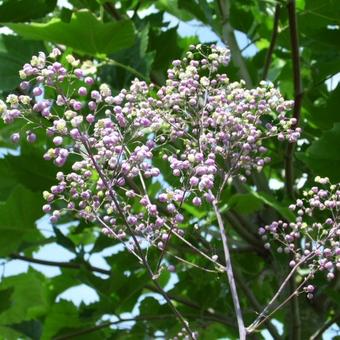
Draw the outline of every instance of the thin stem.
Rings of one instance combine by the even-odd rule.
[[[226,272],[229,284],[235,312],[237,320],[238,327],[240,340],[246,340],[246,329],[244,323],[241,309],[236,287],[231,261],[230,254],[227,242],[227,238],[222,219],[219,209],[218,209],[216,201],[213,201],[213,207],[216,214],[223,246],[224,253],[226,265]]]
[[[128,65],[126,65],[115,60],[110,58],[108,58],[99,64],[95,66],[98,68],[106,65],[110,65],[114,66],[119,67],[126,70],[127,71],[136,76],[140,79],[147,81],[149,80],[147,76],[144,75],[134,68]]]
[[[244,293],[244,294],[248,299],[249,301],[256,311],[260,312],[262,309],[262,307],[256,297],[248,286],[245,279],[244,278],[239,271],[235,270],[234,273],[237,284],[238,284]],[[266,320],[266,325],[267,329],[272,336],[276,340],[281,338],[277,331],[277,330],[274,325],[269,321],[271,320]]]
[[[265,322],[270,319],[272,315],[273,315],[294,297],[298,297],[299,293],[299,291],[301,288],[306,282],[310,277],[310,275],[303,280],[303,281],[285,300],[281,303],[270,313],[262,320],[261,320],[257,326],[258,327]]]
[[[188,241],[183,237],[173,230],[172,230],[170,226],[166,225],[165,224],[165,228],[166,228],[179,239],[187,245],[191,249],[199,254],[214,264],[220,271],[224,272],[226,269],[225,267],[216,261],[215,261],[209,256],[200,250]]]
[[[340,322],[340,314],[338,314],[336,315],[325,323],[322,327],[317,330],[309,339],[310,340],[314,340],[321,339],[324,332],[331,326],[335,323],[336,323]]]
[[[291,270],[279,288],[276,293],[267,305],[252,324],[251,325],[247,327],[247,331],[250,333],[255,331],[259,325],[261,323],[262,323],[263,319],[267,317],[268,312],[274,304],[277,299],[280,295],[283,290],[286,286],[291,278],[298,268],[300,266],[314,255],[312,252],[311,254],[305,257],[296,264]]]

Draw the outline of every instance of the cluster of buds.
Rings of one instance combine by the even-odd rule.
[[[22,81],[20,85],[23,95],[9,95],[6,102],[0,101],[0,112],[5,123],[10,123],[23,117],[28,127],[27,140],[34,143],[36,136],[30,129],[44,129],[51,142],[44,155],[45,160],[52,160],[56,166],[61,167],[69,160],[72,171],[65,173],[61,171],[57,175],[57,184],[44,193],[46,203],[43,208],[44,212],[51,214],[51,222],[56,223],[63,213],[74,212],[86,220],[99,223],[106,234],[123,240],[131,232],[148,240],[161,249],[168,240],[167,227],[181,234],[180,225],[185,222],[181,209],[184,202],[199,206],[204,202],[211,203],[222,189],[224,184],[236,176],[242,180],[253,171],[259,171],[271,160],[266,154],[265,140],[272,137],[280,141],[297,142],[301,129],[293,127],[297,122],[286,114],[292,107],[292,101],[285,101],[271,83],[263,82],[256,89],[246,89],[243,82],[230,82],[226,74],[219,72],[229,63],[230,51],[214,46],[197,45],[190,48],[183,60],[174,60],[172,68],[168,70],[168,78],[164,86],[158,89],[154,85],[135,79],[129,89],[124,89],[114,95],[107,83],[95,88],[95,65],[88,62],[82,63],[69,54],[64,65],[57,60],[62,53],[55,48],[47,58],[43,52],[33,57],[30,64],[25,64],[20,73]],[[163,162],[161,169],[168,169],[177,180],[172,183],[166,183],[154,159]],[[156,181],[162,183],[159,192],[150,192],[149,186]],[[19,133],[15,133],[11,139],[17,143],[20,138]]]
[[[293,255],[289,265],[293,268],[299,265],[308,267],[308,275],[312,277],[317,271],[325,272],[328,280],[334,279],[336,271],[340,269],[340,184],[331,184],[328,178],[315,177],[316,185],[309,190],[303,192],[303,198],[296,201],[296,203],[291,205],[290,209],[295,212],[297,216],[294,222],[276,221],[259,229],[259,234],[262,235],[262,239],[266,242],[265,247],[270,248],[269,240],[272,238],[279,244],[276,250],[281,253],[282,252]],[[314,288],[311,284],[304,288],[311,298]]]

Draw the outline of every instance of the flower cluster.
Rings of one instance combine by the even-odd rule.
[[[277,249],[278,252],[284,252],[292,255],[292,259],[289,264],[293,268],[298,265],[307,265],[309,270],[308,272],[310,276],[319,271],[325,272],[328,280],[334,279],[336,270],[340,270],[340,215],[339,211],[340,205],[340,184],[331,184],[328,178],[324,178],[316,177],[314,181],[318,184],[309,190],[303,193],[303,198],[297,200],[295,204],[291,205],[290,209],[295,212],[297,216],[294,222],[276,221],[258,230],[266,244],[266,248],[270,248],[269,235],[279,242]],[[306,290],[310,295],[313,290],[313,286],[309,285]]]
[[[72,210],[85,220],[98,222],[106,234],[123,240],[131,232],[146,239],[162,249],[167,241],[169,228],[181,233],[180,225],[185,221],[180,209],[187,200],[197,207],[204,202],[212,202],[227,182],[236,176],[242,180],[253,171],[259,171],[271,160],[266,154],[265,139],[275,138],[279,141],[297,142],[301,130],[294,127],[296,120],[287,116],[293,101],[285,101],[271,83],[263,82],[256,89],[246,89],[244,82],[230,82],[226,74],[218,72],[229,63],[230,55],[229,50],[213,46],[192,46],[183,59],[174,61],[165,85],[160,88],[137,79],[132,82],[130,88],[121,90],[118,94],[113,94],[107,83],[95,88],[95,64],[88,62],[82,63],[70,55],[66,56],[67,64],[63,65],[57,60],[61,52],[54,48],[48,57],[43,53],[33,57],[29,64],[25,64],[20,73],[22,80],[20,87],[23,95],[10,94],[5,101],[0,101],[0,112],[5,123],[10,123],[23,117],[27,123],[27,140],[32,143],[37,139],[33,129],[44,129],[50,141],[44,156],[45,160],[52,160],[56,166],[62,167],[72,155],[70,163],[72,171],[65,173],[61,171],[57,174],[57,184],[43,194],[46,201],[43,211],[51,214],[51,222],[56,223],[62,214]],[[161,169],[169,169],[177,180],[156,192],[150,192],[149,185],[155,182],[165,183]],[[13,142],[19,142],[21,135],[15,132],[12,136]],[[155,158],[161,159],[162,167],[156,167]]]

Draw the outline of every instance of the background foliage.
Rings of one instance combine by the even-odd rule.
[[[72,8],[59,6],[56,0],[5,0],[0,2],[0,23],[15,33],[0,37],[0,90],[3,96],[16,88],[19,82],[18,71],[33,53],[50,49],[52,43],[64,46],[67,54],[72,52],[83,60],[96,58],[101,79],[118,91],[137,76],[161,85],[171,60],[180,58],[190,44],[200,42],[197,36],[179,36],[178,26],[168,25],[169,14],[176,18],[176,22],[202,26],[216,34],[216,41],[230,45],[233,61],[227,71],[231,79],[243,78],[250,87],[265,78],[277,85],[287,99],[302,100],[300,124],[303,129],[303,137],[297,148],[290,151],[275,142],[271,146],[272,163],[262,174],[254,176],[247,185],[236,184],[224,192],[225,214],[235,270],[246,323],[250,323],[264,304],[269,300],[287,272],[287,256],[266,251],[257,235],[257,227],[278,217],[292,218],[287,207],[303,185],[310,186],[315,175],[327,176],[334,182],[340,181],[340,86],[335,84],[340,67],[340,8],[338,0],[296,0],[296,9],[301,69],[296,68],[298,59],[292,55],[292,44],[294,39],[289,28],[289,10],[295,1],[255,0],[240,1],[170,0],[123,0],[119,2],[100,0],[69,0]],[[21,125],[7,126],[0,122],[0,147],[5,148],[0,163],[0,254],[4,271],[0,285],[0,339],[115,339],[170,338],[178,333],[180,326],[160,297],[153,293],[146,273],[130,254],[100,233],[97,226],[65,219],[62,226],[51,227],[46,223],[36,223],[42,216],[42,191],[54,184],[56,169],[42,158],[46,136],[39,136],[39,142],[29,149],[24,141],[17,150],[10,142],[9,135]],[[168,263],[176,266],[176,275],[165,270],[161,280],[174,303],[203,339],[236,338],[237,330],[225,276],[201,271],[179,262],[174,257],[167,257]],[[318,291],[311,302],[303,296],[274,315],[277,322],[263,325],[267,332],[257,334],[254,338],[273,337],[277,338],[306,339],[322,327],[326,329],[339,319],[339,277],[331,283],[316,277]],[[186,226],[187,237],[202,250],[211,254],[222,254],[221,244],[216,234],[214,217],[191,206],[186,206],[186,214],[205,221],[199,237],[193,226]],[[65,291],[82,284],[96,290],[98,301],[77,305],[59,297]],[[60,268],[58,275],[52,276],[31,267],[24,273],[6,276],[6,268],[18,261],[34,262]],[[52,244],[62,247],[72,254],[72,260],[62,262],[56,246],[53,262],[40,257],[41,250]],[[170,247],[172,253],[198,264],[203,260],[181,244],[172,239]],[[240,50],[235,35],[236,30],[246,37],[254,53],[248,54],[249,49]],[[292,159],[294,180],[292,184],[284,171]],[[94,259],[102,256],[104,266],[99,268]],[[155,182],[149,190],[158,190]]]

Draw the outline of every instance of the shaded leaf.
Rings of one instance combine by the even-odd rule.
[[[310,147],[303,153],[298,153],[298,158],[305,162],[309,168],[313,171],[315,175],[323,176],[327,176],[334,182],[340,182],[340,154],[338,146],[340,145],[340,123],[336,123],[332,129],[324,132],[320,138],[312,143]]]
[[[34,224],[37,219],[43,215],[41,208],[42,200],[41,195],[33,193],[27,189],[20,185],[17,185],[6,202],[0,203],[0,230],[1,234],[0,241],[0,255],[4,256],[17,251],[22,243],[26,240],[36,241],[40,240],[41,236]]]
[[[69,23],[64,22],[58,18],[52,18],[49,22],[45,23],[17,24],[6,25],[25,38],[36,40],[45,40],[60,44],[64,44],[80,52],[92,55],[103,54],[107,54],[130,46],[134,43],[135,36],[133,23],[129,20],[105,23],[100,22],[93,14],[86,10],[82,10],[73,14]]]
[[[4,0],[0,6],[0,20],[2,23],[7,22],[22,22],[29,21],[33,19],[38,19],[43,17],[47,14],[54,10],[57,0]]]
[[[32,55],[36,54],[40,51],[44,51],[44,46],[42,42],[38,41],[23,40],[21,37],[10,35],[2,35],[0,39],[0,76],[1,80],[0,85],[0,90],[10,90],[18,86],[20,80],[19,75],[19,71],[25,63],[31,59]]]

